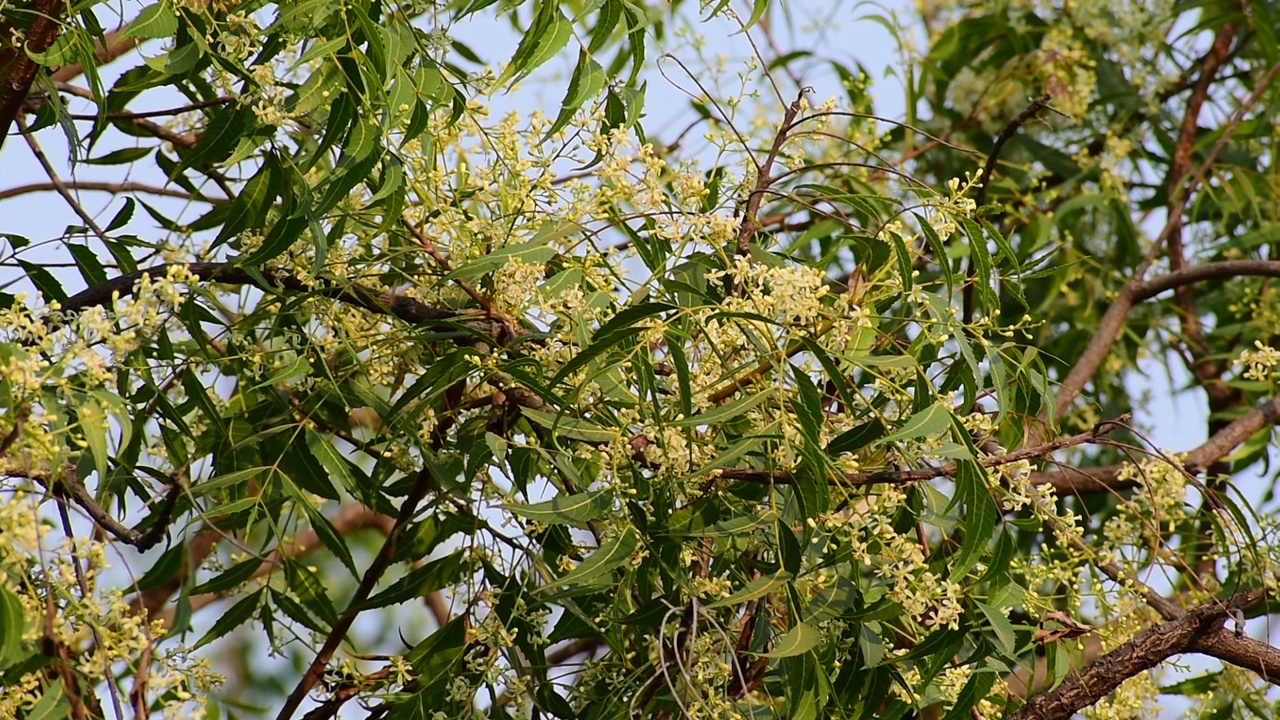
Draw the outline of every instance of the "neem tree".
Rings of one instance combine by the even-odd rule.
[[[632,2],[241,2],[169,0],[123,10],[106,2],[4,1],[0,164],[30,151],[48,175],[0,187],[0,233],[48,190],[71,224],[51,238],[6,234],[0,247],[0,716],[27,718],[219,717],[952,718],[1151,717],[1162,693],[1208,717],[1275,716],[1266,691],[1280,673],[1280,653],[1267,642],[1278,558],[1269,481],[1258,480],[1280,409],[1276,132],[1277,17],[1267,2],[925,2],[905,25],[878,14],[837,40],[830,25],[853,9]],[[899,38],[907,118],[872,117],[867,74],[826,48],[871,31]],[[1183,428],[1184,446],[1157,448],[1143,434],[1167,421],[1129,388],[1142,370],[1163,372],[1208,406],[1208,428]],[[563,67],[554,112],[489,115],[488,104]],[[645,110],[645,84],[687,90],[686,122],[658,130]],[[517,30],[506,50],[465,47],[453,32],[485,21]],[[69,163],[40,149],[61,133],[70,141]],[[95,165],[118,170],[112,182],[80,178]],[[823,102],[808,85],[844,88]]]

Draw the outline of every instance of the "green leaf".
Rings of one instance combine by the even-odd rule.
[[[594,60],[586,49],[580,49],[578,60],[571,78],[558,116],[543,138],[544,143],[570,122],[577,110],[590,99],[598,94],[605,84],[606,78],[603,68]]]
[[[80,430],[90,450],[94,465],[100,479],[106,480],[110,457],[107,445],[107,436],[109,428],[106,414],[96,400],[88,396],[83,396],[80,401],[80,405],[77,411],[79,420]]]
[[[347,45],[348,41],[347,37],[343,36],[339,36],[335,38],[327,41],[313,43],[298,59],[294,64],[295,69],[300,67],[314,60],[331,55],[335,53]]]
[[[639,322],[650,317],[676,309],[675,306],[665,303],[650,302],[626,308],[612,317],[594,334],[591,344],[571,358],[557,373],[549,385],[553,388],[571,374],[584,366],[614,345],[626,338],[633,337],[637,333],[632,328]]]
[[[724,598],[707,603],[704,607],[711,609],[743,604],[786,587],[793,577],[791,573],[784,571],[779,571],[772,574],[759,577],[749,582],[741,589]]]
[[[320,511],[304,498],[297,503],[304,511],[314,531],[322,542],[341,562],[350,572],[353,578],[360,579],[360,574],[355,564],[354,559],[344,537],[330,521]]]
[[[952,563],[951,576],[957,578],[963,577],[979,560],[988,554],[988,548],[999,517],[999,512],[986,483],[986,469],[974,460],[958,460],[955,479],[956,492],[951,505],[964,504],[962,522],[964,533],[962,545]]]
[[[91,165],[112,165],[132,163],[152,153],[154,148],[148,146],[124,148],[110,152],[105,155],[94,158],[85,158],[84,163]]]
[[[563,586],[571,588],[595,583],[608,574],[626,564],[639,545],[639,534],[632,528],[627,528],[623,533],[603,543],[589,556],[570,571],[548,583],[543,589]]]
[[[457,583],[462,577],[466,569],[469,555],[466,550],[459,550],[449,555],[429,562],[405,575],[383,591],[365,601],[356,609],[363,611],[401,603],[426,596],[431,593]]]
[[[980,601],[975,601],[976,605],[986,618],[996,638],[998,648],[1005,657],[1014,657],[1016,650],[1016,633],[1012,624],[999,609]]]
[[[534,504],[503,504],[502,508],[515,514],[545,525],[567,524],[579,526],[584,526],[589,521],[602,519],[611,513],[614,503],[614,494],[612,490],[605,489],[570,495],[558,496],[550,500]]]
[[[193,649],[199,648],[225,635],[241,625],[253,616],[258,607],[265,588],[261,588],[242,599],[221,615],[217,619],[212,627],[200,639],[193,647]]]
[[[463,613],[455,617],[445,625],[413,647],[406,656],[407,661],[411,664],[416,674],[429,682],[438,677],[448,676],[450,669],[462,656],[466,640],[469,614]]]
[[[339,453],[331,443],[308,425],[306,429],[306,440],[309,451],[338,484],[357,497],[361,488],[353,472],[349,461]]]
[[[672,532],[672,536],[689,537],[730,537],[750,534],[756,531],[774,526],[778,518],[778,513],[771,508],[762,513],[740,516],[692,530]]]
[[[774,393],[772,389],[764,389],[749,395],[744,396],[718,407],[713,408],[693,416],[670,422],[671,427],[690,428],[702,426],[713,427],[719,426],[736,417],[745,413],[772,398]]]
[[[772,651],[759,654],[764,657],[775,658],[792,657],[806,652],[818,646],[822,640],[822,634],[817,628],[807,623],[799,622],[778,639]]]
[[[542,240],[536,237],[532,240],[502,247],[487,255],[470,262],[454,270],[448,277],[452,279],[477,280],[484,275],[505,266],[509,261],[516,260],[528,264],[544,263],[554,258],[557,252],[554,248],[548,246],[546,236]],[[562,225],[565,230],[569,229]]]
[[[591,421],[570,416],[547,412],[526,407],[522,407],[521,412],[526,418],[543,427],[553,430],[556,434],[569,439],[592,443],[611,443],[619,436],[616,431],[604,429]]]
[[[58,679],[50,683],[39,700],[26,714],[24,720],[64,720],[71,715],[71,706],[65,695],[62,680]]]
[[[987,669],[974,671],[958,695],[955,702],[943,720],[966,720],[972,717],[972,710],[982,701],[988,697],[996,679],[994,671]]]
[[[523,37],[502,75],[494,82],[494,88],[519,82],[564,48],[572,34],[572,24],[566,19],[561,11],[557,0],[541,0],[533,24]]]
[[[218,593],[233,589],[248,581],[263,563],[263,559],[259,557],[252,557],[235,565],[209,580],[194,587],[187,591],[190,596],[212,593]]]
[[[873,446],[880,446],[889,442],[914,439],[936,435],[948,429],[951,424],[951,412],[947,406],[940,402],[914,414],[898,431],[880,438]]]
[[[20,600],[15,593],[8,588],[0,586],[0,669],[6,668],[16,660],[20,654],[22,638],[26,625],[26,620]]]
[[[159,2],[144,7],[133,20],[129,22],[121,38],[123,40],[131,38],[163,38],[173,36],[178,30],[178,19],[174,9],[169,2]]]

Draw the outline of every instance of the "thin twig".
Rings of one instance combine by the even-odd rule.
[[[787,129],[791,126],[800,110],[804,94],[813,91],[807,87],[801,89],[796,98],[786,110],[781,125],[774,138],[769,152],[759,169],[755,186],[749,195],[745,205],[737,239],[737,253],[742,256],[749,255],[751,243],[758,228],[756,217],[766,191],[773,181],[771,177],[773,166],[787,137]]]
[[[978,188],[975,198],[975,205],[980,211],[986,204],[992,179],[1003,147],[1014,137],[1019,129],[1028,121],[1038,115],[1040,111],[1048,107],[1051,97],[1050,93],[1045,93],[1035,99],[1006,125],[998,135],[981,171],[978,181]],[[967,279],[962,292],[962,317],[965,324],[971,323],[973,315],[977,266],[970,256],[967,272]],[[986,248],[972,247],[971,253],[986,252]],[[986,277],[983,282],[991,282]]]
[[[56,170],[47,158],[33,133],[27,132],[27,126],[23,117],[18,116],[13,119],[23,134],[24,139],[56,190],[85,224],[101,240],[107,240],[106,233],[97,223],[83,208],[58,175]]]

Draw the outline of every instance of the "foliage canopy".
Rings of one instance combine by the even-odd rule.
[[[164,717],[981,718],[1151,717],[1159,701],[1204,717],[1273,717],[1280,653],[1267,642],[1279,550],[1269,463],[1279,409],[1276,330],[1280,325],[1275,10],[1268,2],[919,1],[908,18],[871,5],[833,10],[820,3],[468,2],[160,0],[142,5],[0,0],[0,150],[34,157],[45,179],[15,178],[0,193],[0,717]],[[905,117],[875,116],[868,70],[833,48],[873,32],[893,42]],[[1208,409],[1203,427],[1187,428],[1148,379],[1159,375]],[[17,221],[52,198],[71,224],[28,238]],[[555,98],[552,111],[528,110],[539,91]],[[65,158],[42,149],[64,137]]]

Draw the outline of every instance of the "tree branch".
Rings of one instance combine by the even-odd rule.
[[[94,181],[61,182],[64,189],[71,191],[99,191],[114,194],[141,193],[181,199],[207,202],[213,204],[228,202],[227,198],[212,198],[202,195],[194,195],[185,191],[133,182],[114,183]],[[58,185],[52,182],[41,182],[0,189],[0,201],[31,193],[55,191],[59,190]]]
[[[28,54],[43,52],[53,45],[60,32],[59,18],[67,4],[58,0],[36,0],[28,12],[34,17],[25,34],[26,42],[22,47],[14,48],[10,43],[10,32],[14,27],[9,21],[1,24],[4,31],[4,49],[0,53],[0,70],[4,72],[0,78],[0,147],[2,147],[12,125],[19,115],[40,67]],[[7,12],[17,12],[10,7]]]
[[[420,504],[430,490],[439,486],[431,467],[427,465],[420,470],[416,480],[403,501],[394,524],[384,543],[366,571],[348,606],[326,638],[320,650],[285,702],[277,716],[277,720],[289,720],[295,713],[308,693],[319,681],[325,669],[360,612],[361,606],[370,596],[377,583],[390,565],[402,534],[417,512]]]
[[[302,293],[310,292],[351,304],[376,313],[390,315],[412,324],[443,320],[476,320],[480,314],[475,310],[433,307],[406,296],[372,290],[355,284],[339,285],[321,280],[312,285],[298,278],[266,269],[252,269],[234,266],[228,263],[199,262],[164,264],[122,275],[76,294],[62,304],[62,311],[70,313],[79,312],[87,308],[106,305],[116,292],[121,296],[132,295],[138,282],[143,276],[164,277],[171,266],[183,266],[198,280],[235,285],[250,285],[269,292],[285,289]]]
[[[1207,174],[1220,154],[1248,113],[1259,101],[1280,69],[1280,61],[1276,61],[1268,70],[1226,125],[1214,146],[1169,207],[1169,219],[1161,233],[1152,244],[1147,256],[1135,271],[1133,276],[1120,290],[1115,299],[1105,312],[1093,337],[1070,371],[1056,394],[1052,419],[1059,420],[1066,415],[1077,396],[1103,363],[1124,326],[1129,313],[1136,301],[1135,287],[1143,284],[1145,275],[1156,255],[1180,222],[1187,199]]]
[[[1255,408],[1224,427],[1199,446],[1187,452],[1182,464],[1185,471],[1192,474],[1198,474],[1234,450],[1252,435],[1280,421],[1280,395]],[[1061,470],[1032,473],[1030,480],[1033,485],[1051,484],[1061,492],[1082,493],[1117,491],[1134,487],[1137,481],[1120,482],[1116,479],[1124,464],[1086,468],[1065,468]]]
[[[803,88],[795,100],[787,108],[780,126],[764,163],[760,166],[755,185],[748,197],[745,205],[737,239],[737,254],[744,256],[749,253],[751,242],[759,226],[756,217],[766,191],[772,182],[772,167],[787,137],[788,131],[792,125],[801,107],[801,101],[809,88]]]
[[[1139,634],[1118,648],[1105,654],[1054,690],[1034,696],[1018,711],[1009,716],[1009,720],[1067,720],[1076,712],[1095,703],[1113,691],[1127,679],[1152,668],[1172,656],[1194,650],[1197,644],[1221,631],[1219,626],[1231,609],[1242,607],[1257,600],[1256,594],[1250,593],[1235,596],[1223,603],[1211,603],[1197,607],[1177,619],[1161,623]]]

